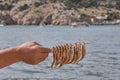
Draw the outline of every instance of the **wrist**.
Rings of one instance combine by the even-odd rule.
[[[20,54],[17,47],[12,47],[12,49],[11,49],[14,55],[17,59],[18,60],[20,61]]]
[[[21,51],[18,46],[16,47],[11,48],[13,49],[13,52],[18,60],[21,61],[22,61],[21,57],[22,59],[21,55]]]
[[[10,47],[12,48],[8,48],[9,54],[10,56],[11,54],[12,59],[16,62],[20,61],[20,56],[18,55],[20,55],[17,49],[17,47]]]
[[[16,47],[11,47],[13,48],[9,48],[2,50],[0,50],[0,68],[2,68],[9,65],[20,61],[20,60]]]

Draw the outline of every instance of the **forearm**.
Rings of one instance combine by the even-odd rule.
[[[10,65],[19,61],[20,61],[19,56],[18,58],[18,54],[15,47],[11,48],[9,48],[2,50],[0,50],[0,68],[2,68]]]

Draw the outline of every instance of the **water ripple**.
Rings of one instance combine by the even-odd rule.
[[[35,80],[32,78],[38,78],[38,80],[119,80],[120,78],[120,48],[119,50],[120,42],[120,27],[116,26],[90,26],[89,28],[83,27],[73,28],[75,29],[68,27],[70,26],[62,27],[49,27],[41,28],[34,26],[18,27],[15,26],[7,27],[8,26],[0,28],[0,49],[8,48],[9,47],[19,45],[25,42],[30,41],[36,41],[41,44],[50,47],[55,46],[59,44],[70,43],[72,43],[82,41],[93,41],[97,42],[94,44],[90,44],[86,45],[87,50],[87,54],[84,59],[77,64],[72,64],[63,66],[62,68],[50,69],[50,65],[52,60],[52,55],[48,55],[50,56],[42,63],[41,63],[34,67],[31,67],[26,64],[21,64],[17,63],[12,66],[10,66],[6,68],[0,70],[0,79],[3,78],[8,78],[8,79],[12,77],[17,78],[24,78],[23,80],[26,78],[28,78],[32,80]],[[7,79],[3,79],[6,80],[8,80]]]

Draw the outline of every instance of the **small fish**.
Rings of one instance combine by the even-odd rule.
[[[84,43],[83,41],[82,46],[82,56],[80,60],[83,60],[84,56],[85,58],[86,52],[85,41]]]
[[[76,45],[78,45],[78,54],[77,57],[78,55],[77,64],[79,62],[82,56],[82,46],[80,42]]]

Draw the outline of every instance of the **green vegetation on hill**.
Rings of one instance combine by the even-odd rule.
[[[30,7],[26,4],[24,4],[24,5],[19,7],[19,10],[22,11],[28,9]]]
[[[4,4],[0,4],[0,10],[11,10],[14,6],[10,4],[6,3]]]

